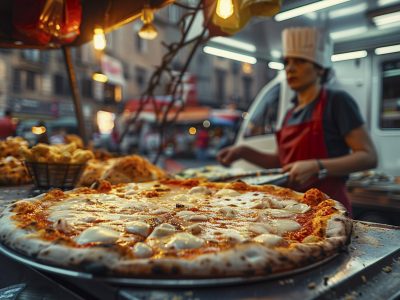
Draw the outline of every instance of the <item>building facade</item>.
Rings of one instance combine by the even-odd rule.
[[[91,43],[72,49],[73,60],[83,107],[83,113],[90,132],[94,131],[95,118],[97,110],[115,111],[126,101],[139,98],[145,88],[152,73],[159,64],[166,50],[161,41],[170,41],[178,38],[180,33],[176,24],[183,12],[180,8],[172,5],[157,12],[155,23],[159,32],[157,39],[151,41],[140,39],[137,32],[141,26],[140,19],[106,35],[107,46],[102,55],[96,51]],[[36,50],[0,49],[0,111],[10,107],[18,119],[48,120],[63,117],[74,117],[74,112],[69,83],[62,50]],[[216,107],[234,106],[245,111],[257,93],[270,78],[265,62],[250,65],[231,60],[220,58],[203,53],[201,46],[194,57],[188,72],[195,77],[198,104]],[[105,84],[92,80],[92,73],[99,70],[108,74],[109,79]],[[174,62],[172,68],[179,70],[187,54],[184,50]],[[166,91],[167,81],[157,89],[156,94],[163,95]]]

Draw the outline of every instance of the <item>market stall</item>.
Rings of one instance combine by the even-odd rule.
[[[8,164],[20,168],[23,163],[7,159],[10,153],[20,155],[30,173],[16,178],[15,187],[0,188],[1,227],[0,263],[7,272],[2,272],[0,279],[0,297],[41,297],[69,299],[262,299],[301,298],[305,299],[370,298],[376,296],[395,299],[398,295],[398,287],[400,283],[399,246],[400,231],[397,227],[352,221],[342,205],[316,190],[302,194],[285,188],[264,185],[270,183],[284,185],[288,177],[279,170],[272,174],[261,173],[226,174],[209,182],[204,179],[183,179],[163,171],[140,156],[115,157],[83,149],[83,144],[76,139],[70,143],[56,146],[39,145],[29,149],[25,141],[17,139],[2,147]],[[81,34],[67,45],[77,45],[88,41],[99,19],[104,20],[101,25],[107,31],[140,15],[144,2],[135,1],[131,7],[127,1],[82,1],[82,17]],[[5,31],[4,47],[63,47],[82,139],[86,142],[75,78],[68,48],[62,43],[41,44],[19,43]],[[256,1],[244,1],[235,28],[220,26],[227,33],[236,31],[263,7],[274,8]],[[179,109],[171,121],[182,121],[193,116],[182,108],[183,114],[179,120]],[[155,9],[173,1],[153,1]],[[6,1],[1,12],[12,8],[12,1]],[[77,184],[82,188],[65,192]],[[233,114],[234,121],[239,118],[239,111]],[[164,117],[169,121],[168,112]]]

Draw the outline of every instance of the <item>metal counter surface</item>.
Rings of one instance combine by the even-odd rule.
[[[290,275],[283,278],[262,280],[257,282],[248,282],[248,278],[243,278],[243,282],[233,285],[225,285],[209,287],[163,287],[157,286],[157,281],[151,286],[126,285],[108,282],[100,278],[89,279],[68,277],[40,271],[44,276],[50,278],[53,283],[61,286],[75,294],[87,299],[150,299],[181,299],[279,299],[400,299],[400,264],[399,260],[400,252],[400,227],[355,221],[351,244],[348,249],[332,260],[313,269],[294,275]],[[21,199],[32,195],[32,186],[26,186],[4,189],[0,189],[0,203],[4,204],[9,203],[16,199]],[[23,268],[31,271],[30,267],[19,265]],[[33,191],[33,195],[37,195],[39,191]],[[0,282],[2,288],[4,282]]]

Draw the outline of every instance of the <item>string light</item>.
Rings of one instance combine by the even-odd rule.
[[[156,28],[153,23],[154,17],[153,11],[150,7],[146,5],[143,9],[141,19],[143,23],[143,25],[139,31],[138,34],[141,38],[151,40],[155,39],[158,35],[158,32]]]
[[[101,27],[95,27],[94,32],[93,40],[94,44],[94,48],[97,50],[104,50],[106,46],[106,40],[105,36],[104,31]]]
[[[220,17],[224,19],[226,19],[233,15],[234,11],[234,7],[233,0],[218,0],[216,8],[216,14]]]

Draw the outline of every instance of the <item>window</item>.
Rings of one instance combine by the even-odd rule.
[[[53,76],[54,80],[54,93],[57,95],[63,95],[64,89],[64,79],[62,75],[57,74]]]
[[[146,46],[148,45],[146,40],[141,38],[140,38],[138,34],[135,35],[136,39],[136,48],[139,53],[144,53],[146,52],[148,47]]]
[[[119,86],[108,83],[105,83],[104,86],[104,102],[107,104],[112,104],[116,102],[120,102],[121,101],[122,91],[120,87]]]
[[[29,90],[34,91],[36,87],[36,81],[35,83],[36,75],[34,72],[30,71],[26,71],[26,89]]]
[[[136,82],[140,88],[140,89],[144,88],[144,86],[146,82],[146,70],[144,68],[138,67],[136,69]]]
[[[216,72],[216,102],[222,104],[224,103],[225,97],[225,82],[226,72],[223,70],[217,69]]]
[[[271,88],[264,96],[254,111],[255,113],[251,116],[248,124],[245,130],[245,137],[249,137],[268,134],[273,134],[276,130],[277,123],[279,102],[280,96],[280,85],[278,84]]]
[[[250,103],[252,100],[252,94],[251,90],[252,86],[252,78],[247,76],[246,76],[242,78],[243,82],[243,98],[246,104]]]
[[[21,92],[21,78],[22,72],[20,70],[16,69],[14,69],[13,72],[13,91],[16,92]]]
[[[91,98],[93,97],[92,86],[92,80],[87,78],[81,80],[81,86],[82,96],[84,97]]]
[[[380,115],[379,122],[380,128],[385,129],[400,129],[400,84],[399,86],[400,78],[400,60],[393,61],[385,62],[382,65],[382,93],[380,105]]]
[[[64,95],[70,95],[71,93],[69,84],[69,80],[66,78],[61,74],[55,74],[53,78],[54,84],[54,93],[61,96]]]
[[[169,5],[167,8],[168,15],[168,19],[170,22],[175,24],[176,23],[179,21],[181,14],[180,15],[180,10],[177,6],[173,5]]]
[[[40,54],[39,50],[22,50],[21,55],[22,58],[26,60],[28,60],[34,62],[39,62],[40,60]]]

